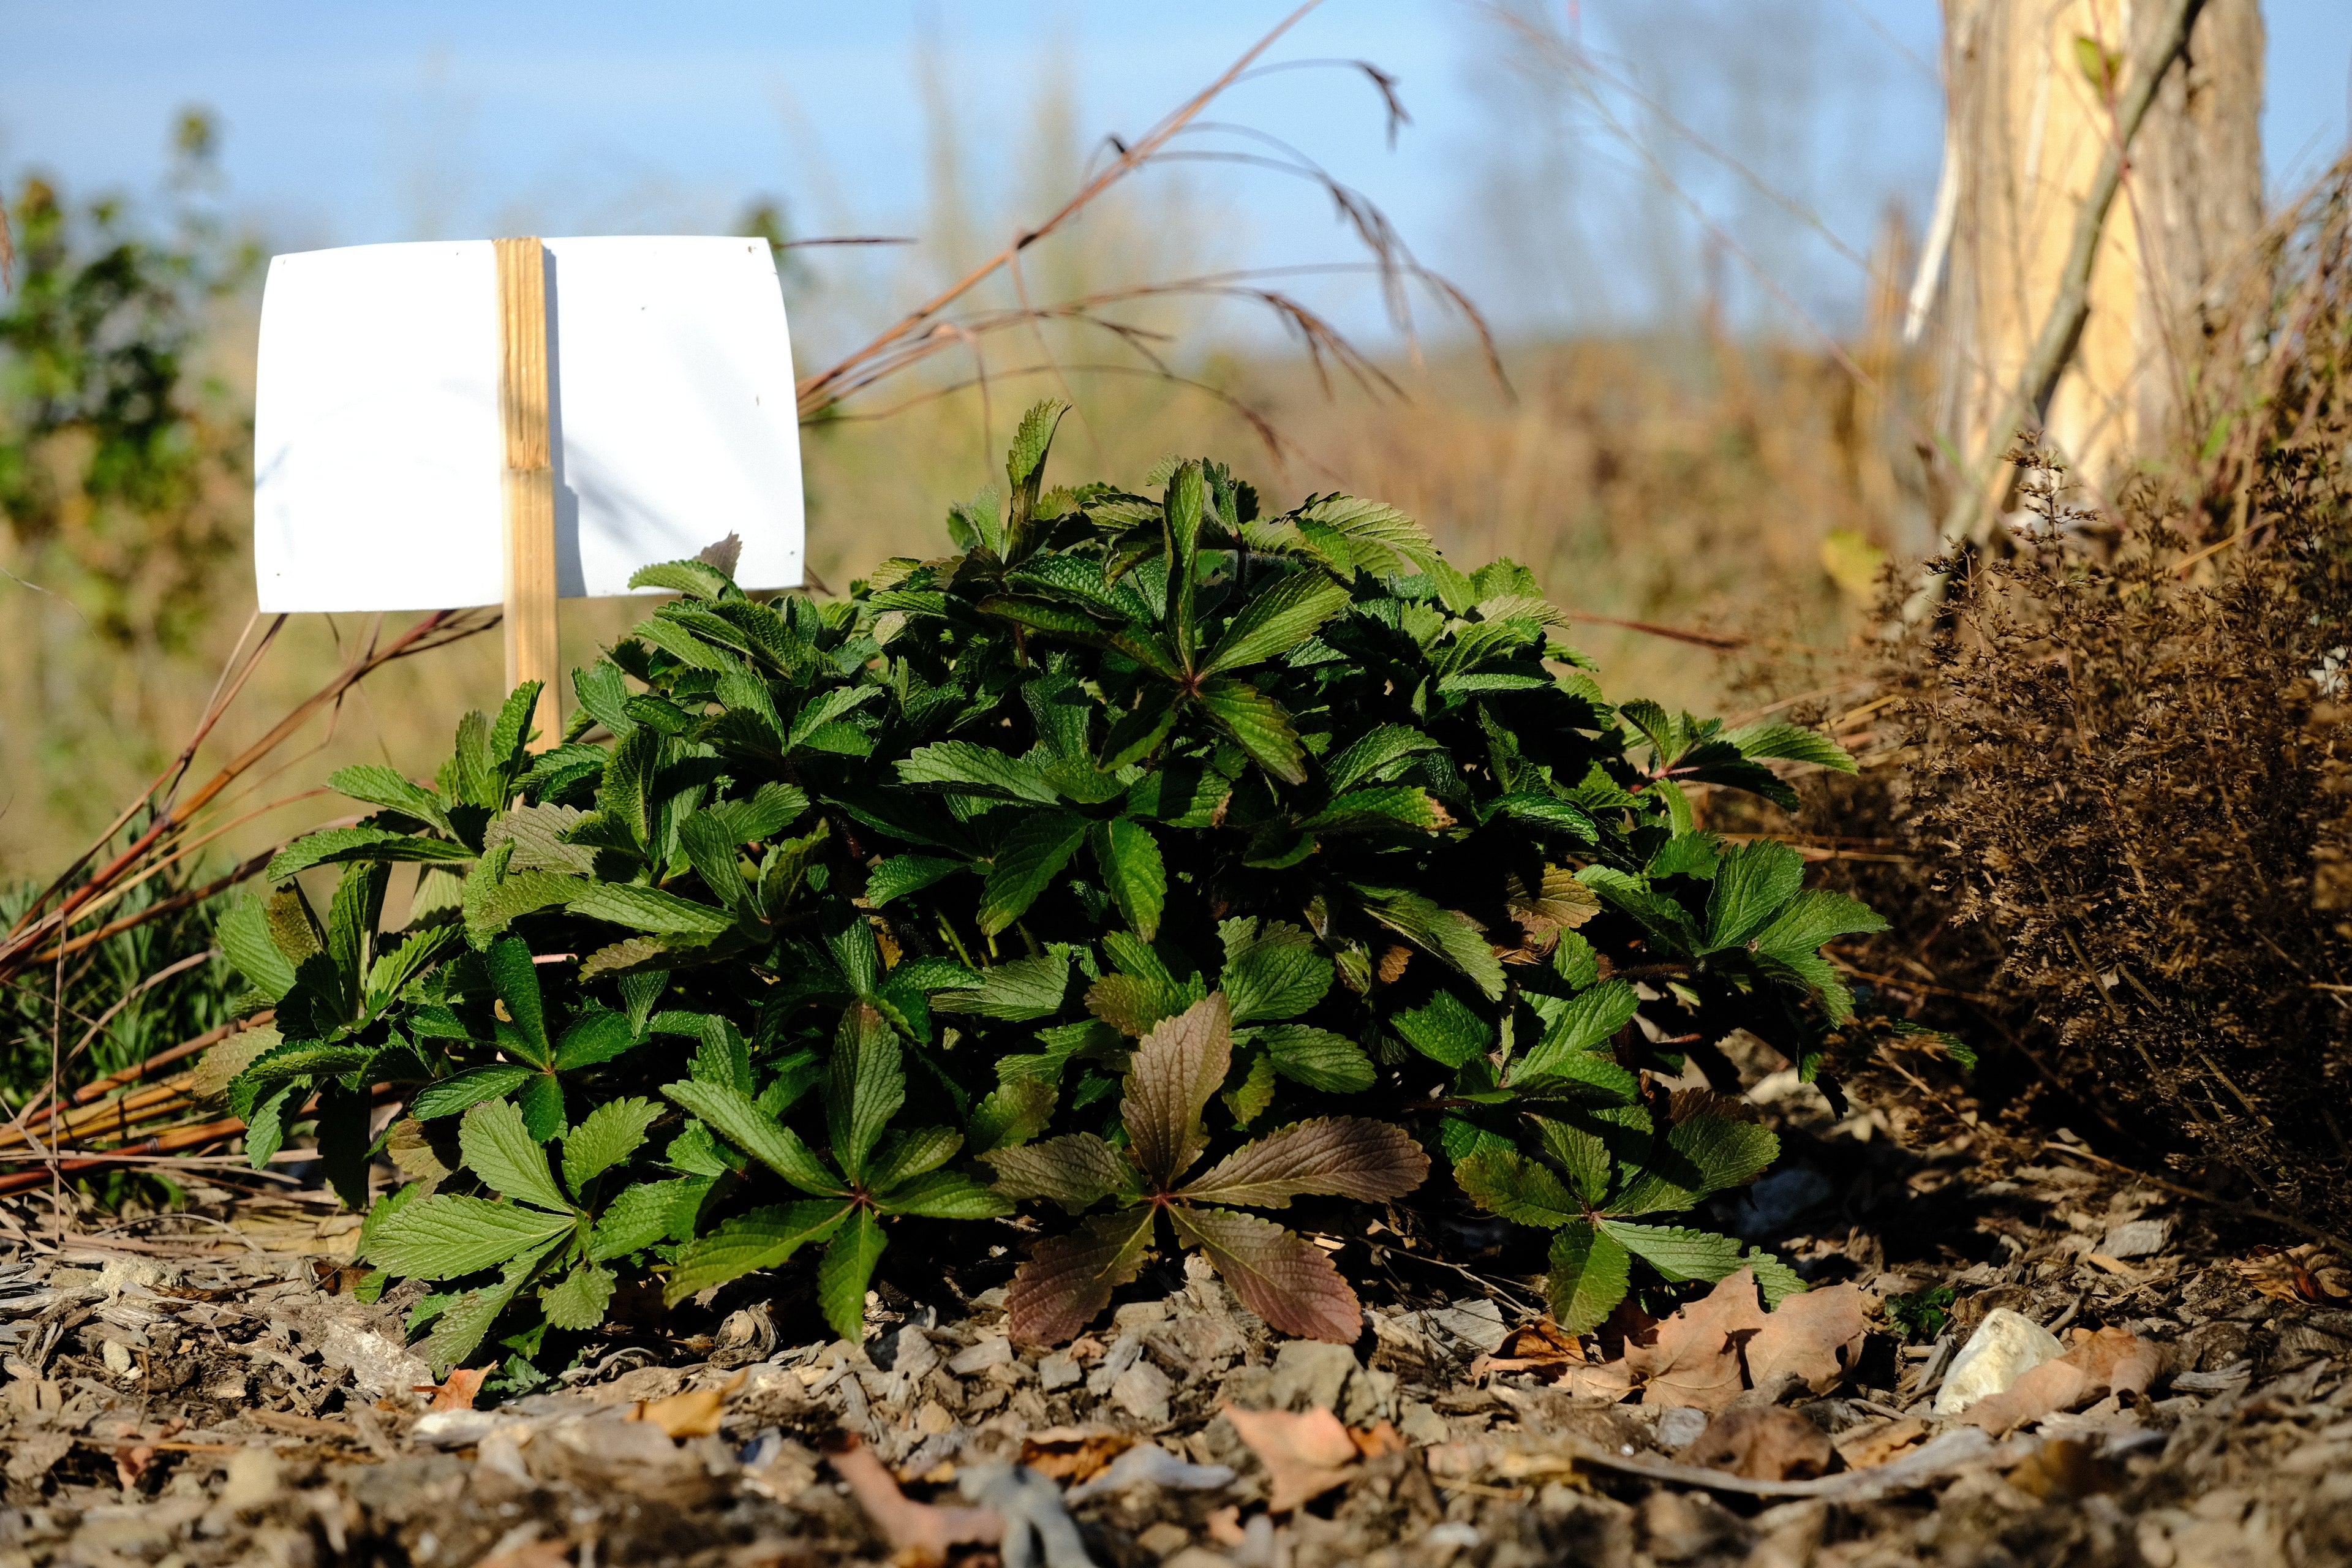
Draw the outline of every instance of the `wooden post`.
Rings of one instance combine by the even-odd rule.
[[[505,556],[504,637],[507,690],[530,679],[541,682],[530,749],[545,750],[560,739],[555,563],[555,519],[550,421],[548,334],[542,245],[536,237],[496,239],[500,356],[499,402],[504,447],[503,488]]]

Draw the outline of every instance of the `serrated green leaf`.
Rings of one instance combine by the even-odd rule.
[[[865,1298],[874,1268],[887,1242],[878,1218],[871,1208],[860,1206],[845,1221],[827,1244],[817,1272],[817,1298],[821,1312],[837,1335],[854,1344],[864,1340]]]
[[[982,1099],[971,1110],[968,1150],[976,1156],[1028,1143],[1047,1126],[1059,1096],[1055,1083],[1039,1079],[1010,1078]]]
[[[1641,1258],[1670,1283],[1721,1280],[1742,1267],[1738,1243],[1732,1238],[1697,1230],[1672,1226],[1633,1225],[1614,1217],[1599,1220],[1600,1228],[1635,1256]]]
[[[546,1066],[551,1056],[537,970],[530,949],[519,938],[509,936],[493,942],[484,963],[522,1049],[535,1064]]]
[[[1449,992],[1439,991],[1422,1007],[1401,1012],[1389,1018],[1390,1026],[1418,1051],[1449,1068],[1458,1068],[1495,1048],[1496,1029]]]
[[[1296,784],[1305,782],[1304,752],[1289,716],[1281,704],[1255,686],[1230,677],[1217,676],[1202,683],[1194,700],[1262,769],[1286,784]]]
[[[1630,1256],[1624,1245],[1612,1235],[1580,1218],[1557,1232],[1549,1251],[1546,1293],[1554,1319],[1570,1334],[1583,1334],[1599,1326],[1624,1298],[1630,1283]]]
[[[1706,951],[1712,952],[1738,945],[1759,930],[1800,891],[1803,872],[1803,858],[1794,850],[1772,840],[1758,840],[1735,847],[1723,855],[1716,868],[1708,903]]]
[[[877,1194],[887,1193],[902,1183],[937,1170],[964,1144],[962,1135],[949,1127],[929,1127],[896,1135],[883,1145],[869,1174],[868,1186]]]
[[[357,764],[341,768],[329,776],[329,786],[344,795],[416,818],[455,837],[442,800],[434,791],[415,783],[392,767],[377,764]]]
[[[583,1262],[575,1266],[559,1285],[541,1289],[539,1295],[541,1310],[551,1327],[582,1332],[602,1324],[616,1284],[616,1275],[595,1263]]]
[[[706,1289],[748,1274],[779,1266],[804,1246],[819,1243],[833,1236],[856,1206],[853,1203],[837,1199],[803,1201],[755,1209],[721,1223],[712,1233],[686,1243],[665,1283],[665,1300],[672,1306]]]
[[[1411,890],[1362,889],[1366,910],[1373,917],[1457,970],[1474,982],[1491,1002],[1501,999],[1506,983],[1500,963],[1477,925],[1465,914]]]
[[[1764,721],[1726,733],[1722,738],[1748,758],[1797,761],[1847,773],[1857,773],[1857,763],[1841,746],[1819,731],[1792,723]]]
[[[1335,795],[1348,790],[1362,780],[1375,776],[1391,764],[1414,753],[1443,749],[1440,742],[1423,731],[1403,725],[1390,724],[1376,727],[1322,764],[1328,784]]]
[[[1168,893],[1166,870],[1158,841],[1149,827],[1135,820],[1121,818],[1094,824],[1088,831],[1088,840],[1112,900],[1124,921],[1148,941],[1156,934]]]
[[[1549,1168],[1507,1149],[1484,1148],[1456,1161],[1454,1174],[1463,1191],[1483,1208],[1519,1224],[1555,1228],[1582,1218],[1586,1207]]]
[[[490,1100],[467,1110],[459,1126],[459,1146],[464,1163],[493,1189],[510,1198],[568,1215],[572,1207],[550,1173],[547,1152],[526,1128],[523,1112],[512,1101]]]
[[[1137,1169],[1126,1157],[1092,1133],[1075,1133],[1028,1145],[984,1152],[980,1157],[996,1171],[996,1190],[1010,1200],[1045,1198],[1076,1214],[1108,1197],[1123,1196],[1137,1190]]]
[[[833,1046],[825,1100],[825,1114],[835,1158],[852,1182],[862,1180],[867,1171],[867,1157],[885,1126],[904,1101],[906,1089],[898,1038],[875,1007],[860,1003],[845,1010]]]
[[[537,1074],[533,1068],[518,1064],[499,1064],[465,1071],[421,1089],[412,1102],[410,1114],[421,1121],[457,1114],[484,1101],[513,1092]]]
[[[961,988],[934,994],[930,1005],[935,1012],[973,1015],[1005,1021],[1028,1021],[1050,1016],[1060,1011],[1068,983],[1069,960],[1049,953],[992,965],[981,972],[981,983],[977,987]]]
[[[916,749],[895,765],[898,777],[908,785],[947,793],[1049,805],[1059,804],[1059,796],[1038,770],[1019,759],[991,748],[968,742],[943,742]]]
[[[358,861],[410,862],[460,862],[474,859],[474,852],[463,844],[442,839],[417,837],[371,826],[362,826],[324,830],[296,840],[274,857],[263,874],[268,880],[283,880],[314,866]]]
[[[795,1133],[761,1110],[751,1096],[730,1085],[688,1081],[664,1085],[661,1092],[699,1118],[708,1126],[802,1191],[819,1195],[839,1194],[847,1189]]]
[[[1589,1205],[1601,1204],[1612,1181],[1612,1160],[1607,1142],[1598,1131],[1565,1120],[1535,1118],[1543,1151],[1558,1163],[1580,1197]]]
[[[1347,610],[1350,601],[1349,590],[1320,571],[1309,569],[1291,574],[1253,596],[1229,622],[1222,637],[1202,661],[1202,673],[1213,675],[1258,663],[1287,651],[1307,638],[1334,616]]]
[[[717,567],[694,558],[644,566],[633,574],[628,584],[629,589],[649,588],[665,589],[709,601],[718,601],[732,584],[728,575]]]
[[[953,1220],[974,1220],[1011,1215],[1013,1205],[997,1192],[956,1171],[934,1171],[910,1178],[877,1199],[883,1211],[890,1214]]]
[[[467,1292],[440,1312],[422,1351],[436,1376],[446,1377],[448,1372],[474,1354],[498,1319],[557,1242],[552,1239],[509,1263],[496,1284]]]
[[[1328,1092],[1357,1093],[1372,1086],[1378,1074],[1360,1045],[1329,1031],[1301,1025],[1283,1025],[1259,1030],[1255,1042],[1265,1050],[1277,1074],[1309,1088]]]
[[[573,1216],[470,1197],[439,1194],[408,1205],[380,1226],[367,1259],[399,1275],[431,1279],[450,1279],[503,1264],[573,1229]]]
[[[1313,1008],[1328,994],[1335,977],[1331,959],[1316,946],[1305,944],[1255,947],[1226,964],[1220,981],[1235,1024],[1292,1018]]]
[[[981,905],[980,922],[983,933],[993,936],[1021,918],[1067,865],[1087,836],[1087,820],[1069,811],[1032,812],[1013,826],[992,860]]]
[[[1551,1012],[1543,1036],[1514,1068],[1515,1079],[1567,1071],[1571,1058],[1605,1047],[1633,1018],[1640,1001],[1631,983],[1614,979],[1595,985],[1567,1000]]]
[[[659,934],[715,935],[728,931],[734,922],[728,913],[656,889],[616,883],[583,882],[564,899],[572,912],[643,931]]]
[[[564,1182],[575,1194],[583,1193],[589,1182],[629,1158],[645,1142],[647,1129],[663,1114],[661,1106],[642,1098],[630,1098],[599,1104],[562,1142]]]
[[[1801,893],[1751,939],[1756,950],[1787,960],[1812,954],[1822,943],[1843,936],[1877,932],[1889,929],[1885,919],[1848,895],[1825,890]]]
[[[222,952],[247,983],[268,996],[272,1003],[282,999],[295,984],[295,966],[272,938],[266,896],[247,893],[215,926],[215,939]]]
[[[914,855],[901,855],[886,859],[870,872],[866,897],[877,910],[896,900],[919,890],[968,868],[965,862],[949,858]]]

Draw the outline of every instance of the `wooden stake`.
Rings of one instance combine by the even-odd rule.
[[[541,682],[530,749],[546,750],[560,739],[555,564],[555,521],[549,402],[548,328],[541,241],[534,237],[495,240],[499,305],[500,363],[499,404],[504,442],[505,641],[507,690],[530,679]]]

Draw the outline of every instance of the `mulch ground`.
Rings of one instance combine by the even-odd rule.
[[[874,1298],[866,1342],[793,1342],[757,1279],[669,1320],[643,1316],[541,1389],[453,1409],[401,1338],[402,1292],[368,1306],[352,1297],[355,1222],[317,1207],[222,1200],[16,1251],[0,1269],[0,1565],[385,1563],[438,1568],[871,1562],[1261,1568],[1368,1564],[2338,1564],[2352,1561],[2352,1317],[2324,1259],[2056,1143],[2022,1163],[1964,1135],[1926,1152],[1897,1149],[1869,1112],[1837,1120],[1812,1091],[1759,1089],[1790,1148],[1781,1169],[1715,1217],[1774,1247],[1819,1282],[1858,1285],[1875,1310],[1866,1343],[1827,1394],[1784,1380],[1734,1403],[1796,1412],[1828,1439],[1829,1462],[1782,1477],[1694,1464],[1706,1417],[1640,1385],[1612,1400],[1571,1363],[1526,1356],[1527,1280],[1422,1270],[1454,1289],[1419,1295],[1366,1278],[1367,1331],[1353,1348],[1278,1341],[1205,1269],[1165,1261],[1077,1344],[1045,1353],[1005,1337],[999,1288],[937,1301]],[[2161,1349],[2156,1381],[1996,1436],[1934,1416],[1931,1397],[1955,1347],[1996,1306],[2060,1329],[2121,1329]],[[1875,1310],[1951,1287],[1949,1322]]]

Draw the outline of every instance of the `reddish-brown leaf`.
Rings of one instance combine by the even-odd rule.
[[[1427,1174],[1429,1162],[1425,1153],[1403,1130],[1384,1122],[1355,1118],[1318,1118],[1282,1128],[1233,1153],[1183,1190],[1186,1196],[1210,1203],[1279,1208],[1303,1194],[1374,1200],[1397,1196],[1418,1186]]]
[[[1076,1335],[1108,1302],[1112,1290],[1134,1278],[1152,1238],[1154,1209],[1150,1205],[1087,1216],[1071,1235],[1043,1240],[1017,1272],[1005,1298],[1013,1336],[1034,1343],[1056,1343]]]
[[[1676,1313],[1657,1324],[1654,1342],[1648,1346],[1627,1345],[1626,1358],[1635,1373],[1645,1377],[1641,1403],[1668,1407],[1689,1406],[1717,1413],[1744,1389],[1741,1347],[1765,1324],[1752,1272],[1745,1267],[1719,1282],[1706,1299],[1685,1303]]]
[[[992,1151],[980,1157],[997,1170],[996,1190],[1010,1199],[1045,1198],[1076,1214],[1104,1198],[1131,1191],[1135,1184],[1135,1168],[1121,1153],[1090,1132],[1054,1138],[1038,1143]]]
[[[1201,1121],[1202,1109],[1225,1079],[1231,1060],[1231,1021],[1225,996],[1217,992],[1177,1016],[1161,1021],[1136,1047],[1128,1078],[1122,1110],[1137,1165],[1164,1184],[1173,1183],[1199,1156],[1207,1142]]]
[[[1362,1312],[1357,1299],[1323,1250],[1271,1221],[1229,1210],[1175,1206],[1169,1211],[1181,1242],[1199,1247],[1244,1303],[1282,1333],[1342,1343],[1352,1343],[1362,1331]]]
[[[491,1367],[474,1369],[453,1369],[443,1384],[415,1385],[415,1392],[430,1393],[433,1396],[429,1405],[431,1411],[470,1410]]]
[[[1863,1293],[1851,1281],[1784,1297],[1746,1349],[1749,1383],[1759,1389],[1768,1387],[1777,1373],[1796,1372],[1813,1394],[1827,1394],[1853,1366],[1862,1351],[1867,1327]]]
[[[1265,1466],[1269,1482],[1268,1508],[1276,1513],[1290,1510],[1347,1482],[1360,1457],[1359,1446],[1337,1416],[1328,1409],[1318,1406],[1299,1414],[1284,1411],[1251,1412],[1228,1405],[1223,1414]]]

